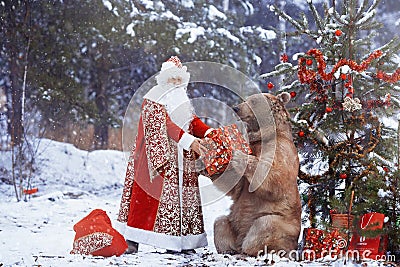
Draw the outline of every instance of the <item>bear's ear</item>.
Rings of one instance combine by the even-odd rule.
[[[282,92],[281,94],[277,95],[277,97],[282,103],[286,105],[290,100],[291,98],[290,94],[286,92]]]

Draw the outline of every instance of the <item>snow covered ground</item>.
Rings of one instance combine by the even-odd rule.
[[[126,164],[124,153],[116,151],[97,151],[89,152],[78,150],[72,145],[43,139],[40,144],[38,157],[36,162],[40,167],[32,182],[34,187],[38,187],[39,191],[28,201],[17,202],[14,193],[13,187],[4,183],[0,183],[0,266],[152,266],[256,266],[269,265],[274,262],[273,266],[344,266],[343,260],[308,262],[294,262],[277,256],[269,255],[257,258],[222,255],[217,254],[213,242],[213,223],[216,217],[227,213],[231,203],[230,199],[224,197],[215,202],[206,204],[203,209],[206,228],[209,244],[207,248],[197,249],[197,253],[192,255],[172,254],[165,253],[165,250],[141,245],[138,254],[107,258],[76,255],[70,255],[74,237],[73,225],[93,210],[98,208],[106,211],[112,221],[116,220],[123,183]],[[4,152],[0,152],[1,167],[10,164],[9,156]],[[384,262],[367,262],[367,266],[383,266]],[[209,188],[210,182],[203,176],[200,183]],[[362,266],[351,263],[345,266]]]

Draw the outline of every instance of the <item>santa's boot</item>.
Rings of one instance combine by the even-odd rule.
[[[126,240],[127,244],[128,244],[128,248],[125,252],[125,254],[130,254],[137,253],[138,251],[138,245],[140,245],[136,242],[130,240]]]
[[[191,255],[189,254],[194,254],[197,252],[193,249],[184,249],[180,251],[176,251],[167,249],[166,252],[166,253],[171,254],[184,254]]]

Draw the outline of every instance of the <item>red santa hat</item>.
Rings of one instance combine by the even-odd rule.
[[[170,64],[167,62],[173,63],[176,67],[180,68],[184,67],[183,66],[180,60],[177,56],[171,56],[165,63]],[[163,66],[167,66],[164,64],[163,65],[161,70],[163,70]]]
[[[167,82],[169,78],[175,78],[180,77],[182,80],[182,84],[187,85],[189,81],[190,77],[190,75],[187,71],[187,67],[182,65],[181,61],[180,60],[177,56],[171,56],[167,61],[162,64],[160,73],[156,76],[157,84],[163,86],[167,85]]]

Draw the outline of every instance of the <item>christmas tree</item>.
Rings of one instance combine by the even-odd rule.
[[[389,234],[389,250],[398,251],[400,232],[399,227],[400,205],[398,183],[398,165],[399,157],[397,141],[397,121],[392,119],[398,108],[400,102],[396,97],[399,91],[400,71],[395,54],[400,47],[397,37],[380,47],[376,47],[374,39],[379,33],[378,29],[382,26],[375,18],[379,1],[364,1],[344,0],[340,3],[324,4],[322,14],[311,0],[307,0],[310,15],[303,14],[296,20],[274,5],[270,9],[291,25],[293,32],[284,32],[284,36],[300,37],[305,43],[312,39],[313,45],[310,49],[294,54],[292,63],[284,50],[281,56],[281,63],[275,66],[275,70],[260,76],[268,83],[270,89],[279,87],[283,91],[289,91],[295,104],[291,111],[296,143],[301,159],[299,181],[308,184],[308,189],[303,197],[312,227],[328,224],[332,213],[352,213],[356,218],[368,212],[378,212],[386,215],[385,231]],[[371,236],[378,233],[362,233]],[[280,86],[271,86],[279,81]]]

